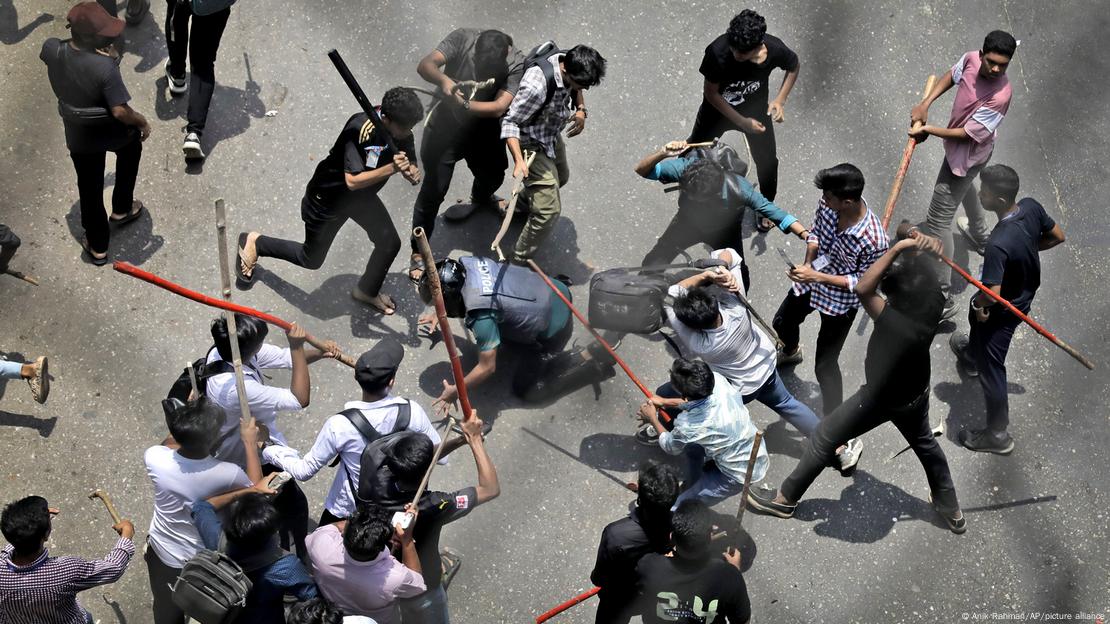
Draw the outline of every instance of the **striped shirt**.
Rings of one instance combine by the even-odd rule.
[[[84,624],[86,620],[85,611],[76,601],[76,594],[81,591],[117,581],[123,574],[136,548],[130,539],[120,538],[105,559],[92,561],[70,556],[50,557],[45,549],[39,558],[27,566],[19,566],[10,561],[14,548],[8,544],[0,554],[0,624]]]
[[[548,57],[554,68],[555,91],[546,107],[543,106],[547,95],[547,82],[540,67],[535,66],[528,69],[521,80],[519,89],[513,99],[509,109],[501,121],[501,139],[517,138],[524,144],[540,145],[549,158],[554,159],[556,139],[572,114],[570,90],[565,87],[559,63],[563,54],[559,53]]]
[[[825,314],[833,316],[843,315],[858,307],[860,303],[854,288],[860,277],[889,247],[889,239],[878,217],[864,204],[866,211],[864,216],[860,221],[841,232],[837,232],[838,214],[826,205],[823,197],[818,203],[814,225],[810,233],[819,240],[819,251],[812,268],[822,273],[847,277],[848,289],[821,283],[804,284],[795,282],[793,292],[799,296],[809,291],[811,307]]]

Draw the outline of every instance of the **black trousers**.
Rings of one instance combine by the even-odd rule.
[[[568,318],[564,327],[550,337],[540,341],[536,344],[526,347],[529,351],[519,364],[513,376],[511,383],[512,390],[515,395],[529,401],[544,400],[539,396],[549,391],[547,387],[541,388],[551,372],[548,365],[548,356],[559,353],[564,350],[572,335],[574,322],[573,318]]]
[[[1000,433],[1007,431],[1009,423],[1007,384],[1007,374],[1005,362],[1013,335],[1021,319],[995,305],[986,322],[978,322],[974,310],[969,310],[968,318],[970,326],[968,353],[974,358],[979,375],[978,378],[984,393],[987,415],[987,428],[993,432]]]
[[[336,516],[329,511],[325,508],[316,526],[320,527],[339,522],[345,519]]]
[[[289,552],[295,549],[296,556],[303,561],[308,561],[306,542],[309,511],[307,498],[295,480],[289,480],[281,489],[279,493],[273,498],[273,504],[281,517],[281,523],[279,529],[279,539],[281,547]],[[262,465],[264,475],[280,472],[280,468],[270,464]]]
[[[387,209],[375,194],[364,192],[342,192],[335,198],[326,198],[316,194],[307,194],[302,198],[301,215],[305,225],[305,235],[303,243],[263,236],[259,237],[256,244],[259,257],[273,257],[313,270],[321,268],[336,235],[348,219],[353,220],[366,232],[374,247],[357,287],[368,296],[377,296],[391,264],[401,249],[401,242]]]
[[[932,433],[928,418],[929,391],[925,391],[901,406],[879,405],[866,398],[868,393],[866,386],[837,408],[823,417],[814,433],[806,440],[803,455],[796,467],[781,486],[780,493],[791,502],[799,501],[819,474],[834,461],[837,448],[849,440],[860,436],[888,421],[894,424],[914,451],[925,470],[933,500],[939,509],[950,514],[958,510],[959,506],[948,463],[942,449]]]
[[[170,74],[182,77],[186,72],[186,54],[191,72],[186,132],[203,134],[215,85],[214,67],[220,42],[230,15],[230,8],[205,16],[194,15],[189,1],[167,0],[167,14],[165,33],[169,55]]]
[[[70,154],[77,176],[82,226],[90,246],[96,253],[104,253],[108,251],[110,235],[108,218],[105,211],[103,197],[106,151],[92,153]],[[142,152],[142,143],[137,132],[133,134],[132,140],[116,151],[116,174],[112,200],[112,212],[118,215],[130,214],[134,197],[134,190]]]
[[[0,224],[0,271],[6,270],[10,261],[14,256],[21,244],[20,238],[5,225]]]
[[[427,237],[431,238],[440,207],[449,189],[455,166],[460,160],[464,160],[474,177],[470,199],[475,202],[487,201],[502,184],[508,163],[504,144],[500,138],[500,128],[496,120],[480,119],[468,124],[460,124],[454,120],[449,112],[437,110],[424,132],[420,149],[420,160],[423,164],[423,181],[413,209],[412,228],[422,227]],[[415,240],[411,248],[416,252]]]
[[[836,316],[820,313],[820,325],[815,350],[815,372],[822,394],[823,414],[829,414],[843,402],[843,381],[839,363],[839,356],[857,313],[859,309],[853,309],[848,313]],[[800,338],[800,327],[806,317],[815,309],[811,306],[809,293],[798,296],[791,290],[784,299],[776,313],[772,324],[784,344],[784,352],[792,352],[798,347]]]
[[[143,557],[148,569],[149,583],[153,601],[153,624],[185,624],[185,615],[173,602],[170,587],[176,580],[182,569],[168,566],[159,559],[153,548],[147,546]]]
[[[746,103],[734,109],[740,114],[756,120],[763,124],[765,131],[760,134],[745,134],[757,172],[760,193],[772,202],[777,194],[778,168],[777,149],[773,123],[766,111],[767,101],[752,104]],[[711,104],[703,99],[690,135],[687,142],[702,142],[721,137],[724,133],[731,130],[743,131],[728,120]]]
[[[691,209],[680,208],[654,246],[641,261],[641,266],[660,266],[669,264],[686,249],[693,245],[700,243],[708,244],[714,249],[729,247],[735,249],[743,259],[742,219],[743,213],[738,211],[735,217],[726,221],[714,218],[713,223],[720,223],[721,227],[708,227],[704,220]],[[746,292],[750,285],[750,278],[747,262],[742,262],[741,270],[744,285]]]

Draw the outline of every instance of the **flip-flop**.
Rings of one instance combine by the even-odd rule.
[[[246,243],[248,236],[248,232],[241,232],[238,236],[237,263],[237,279],[241,282],[249,284],[253,282],[255,274],[254,270],[257,266],[257,259],[252,265],[248,266],[244,256]]]
[[[418,254],[412,254],[410,257],[410,262],[407,275],[410,281],[414,284],[419,285],[424,273],[424,267],[422,257]]]
[[[448,549],[444,548],[440,553],[441,571],[442,584],[445,588],[448,587],[461,566],[461,557]]]
[[[125,216],[117,219],[113,218],[109,218],[109,223],[116,226],[121,226],[131,222],[139,218],[143,214],[145,207],[141,201],[136,200],[135,203],[139,205]]]
[[[761,233],[765,233],[769,231],[774,228],[774,223],[765,217],[757,217],[755,228]]]
[[[99,257],[93,252],[86,239],[83,238],[80,243],[84,253],[92,264],[96,266],[105,266],[109,261],[107,252],[103,257]]]

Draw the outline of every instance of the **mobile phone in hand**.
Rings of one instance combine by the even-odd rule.
[[[793,270],[797,267],[792,262],[789,257],[785,250],[780,247],[777,250],[789,269]]]

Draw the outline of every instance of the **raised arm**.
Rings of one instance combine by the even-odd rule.
[[[938,239],[924,235],[916,230],[912,230],[909,237],[899,241],[869,267],[858,280],[854,289],[859,298],[864,309],[872,319],[876,319],[883,311],[886,305],[885,299],[877,293],[882,278],[892,265],[897,257],[903,252],[910,249],[938,253],[942,250],[942,244]]]

